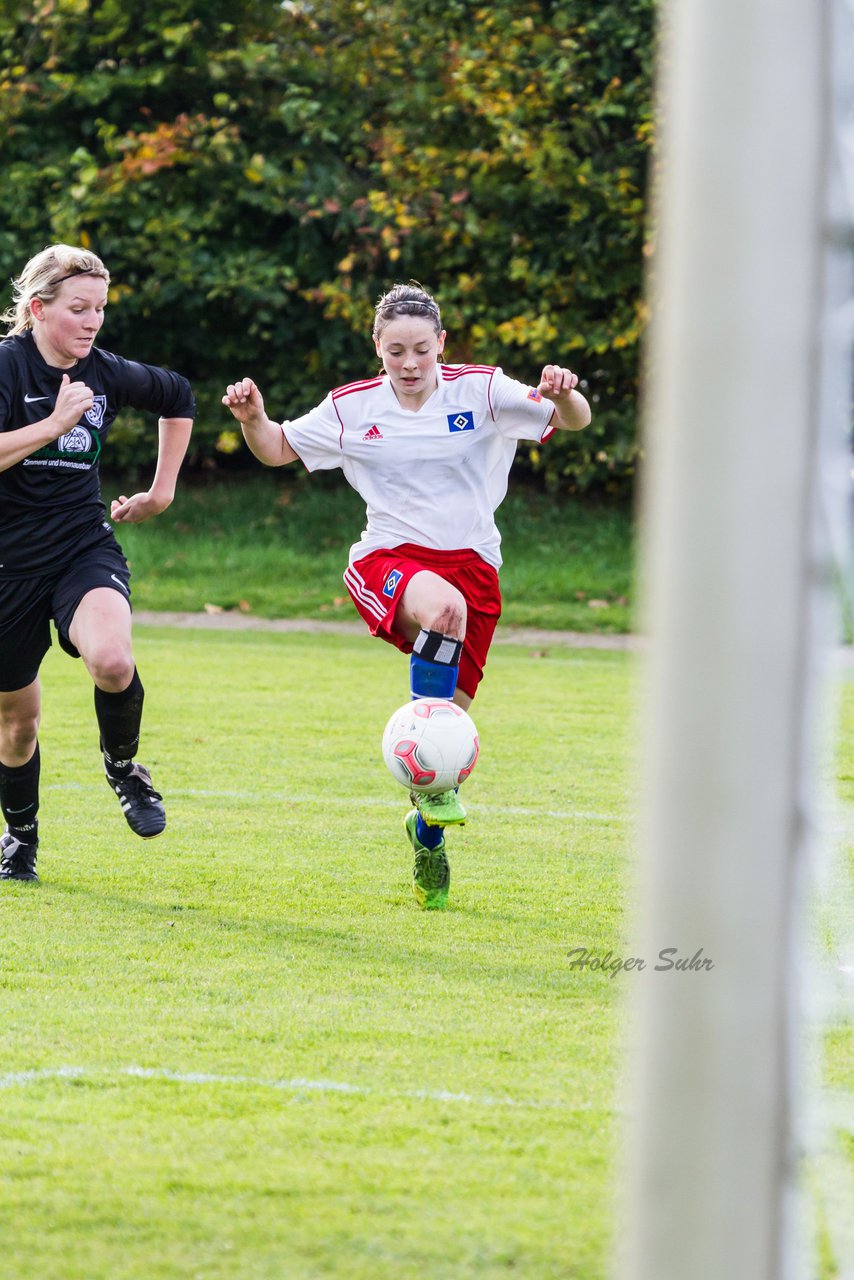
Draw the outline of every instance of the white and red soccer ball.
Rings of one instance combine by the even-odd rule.
[[[382,746],[384,760],[393,777],[409,790],[423,793],[436,794],[459,786],[473,772],[479,753],[479,743],[476,727],[470,716],[453,701],[439,698],[420,698],[411,701],[393,713],[384,731]]]

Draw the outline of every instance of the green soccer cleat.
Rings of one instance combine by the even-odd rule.
[[[412,791],[409,797],[415,805],[423,820],[429,826],[463,825],[466,820],[466,812],[460,802],[456,790],[451,789],[437,794],[426,794]]]
[[[450,881],[450,869],[445,850],[444,837],[436,849],[429,849],[421,843],[416,834],[417,810],[413,809],[406,816],[404,823],[405,830],[415,853],[415,859],[413,871],[413,893],[419,906],[424,910],[443,910],[447,904]]]

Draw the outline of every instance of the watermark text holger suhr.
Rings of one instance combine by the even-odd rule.
[[[643,970],[648,967],[646,960],[636,956],[620,957],[609,950],[603,954],[591,951],[584,947],[575,947],[568,953],[571,969],[584,969],[606,973],[613,978],[617,973]],[[714,962],[708,957],[704,956],[701,947],[690,957],[680,956],[677,947],[668,947],[660,950],[652,971],[661,972],[668,971],[691,972],[709,971],[714,968]]]

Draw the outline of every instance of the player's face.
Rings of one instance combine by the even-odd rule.
[[[418,410],[437,387],[436,361],[444,346],[445,330],[437,335],[431,321],[418,317],[403,316],[393,320],[384,328],[376,345],[377,354],[382,361],[394,391],[403,406],[412,410]]]
[[[102,279],[90,276],[75,276],[62,283],[54,300],[47,303],[35,298],[31,304],[34,337],[42,357],[53,367],[67,369],[88,355],[104,320],[104,313],[107,300],[107,283]]]

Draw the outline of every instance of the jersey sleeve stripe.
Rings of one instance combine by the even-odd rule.
[[[383,384],[384,378],[379,376],[373,378],[361,380],[347,384],[333,390],[330,397],[341,427],[339,434],[339,448],[343,448],[343,437],[345,426],[344,421],[336,403],[341,398],[359,392],[374,390]]]
[[[333,393],[332,400],[332,404],[340,424],[339,441],[339,448],[343,450],[343,443],[344,423],[336,403],[336,398]]]
[[[343,436],[345,427],[343,419],[337,405],[337,401],[341,398],[355,393],[373,390],[381,386],[384,380],[381,376],[369,379],[365,379],[344,385],[332,391],[330,398],[341,426],[339,434],[339,448],[343,449]]]
[[[496,370],[496,366],[463,365],[461,366],[441,366],[442,372],[442,378],[445,383],[453,383],[463,377],[473,374],[487,377],[488,381],[487,394],[487,399],[490,415],[494,422],[496,416],[492,400],[492,382]]]
[[[331,394],[333,401],[339,397],[361,391],[375,388],[381,385],[384,379],[379,376],[374,378],[362,380],[343,385],[333,390]]]
[[[496,368],[492,366],[465,365],[461,366],[441,366],[443,381],[454,381],[463,376],[470,374],[492,375]]]

